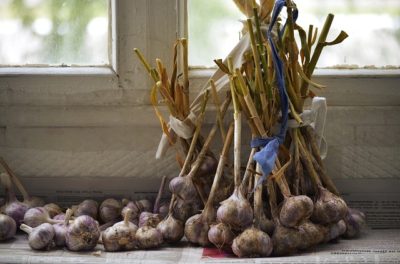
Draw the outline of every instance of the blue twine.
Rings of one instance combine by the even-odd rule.
[[[271,22],[267,31],[266,36],[272,51],[272,58],[276,74],[277,83],[281,104],[282,119],[279,133],[273,137],[263,138],[256,138],[251,141],[251,148],[262,147],[260,151],[256,152],[253,158],[261,167],[263,174],[256,184],[254,190],[260,183],[264,182],[274,167],[279,147],[284,141],[287,129],[288,113],[288,96],[286,90],[285,84],[283,64],[280,58],[271,34],[274,25],[282,9],[286,4],[286,0],[277,0],[272,14]],[[294,14],[296,19],[298,15],[297,10]]]

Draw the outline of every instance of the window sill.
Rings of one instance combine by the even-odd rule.
[[[316,69],[313,76],[317,78],[320,77],[375,77],[379,78],[394,77],[400,77],[400,69]],[[217,68],[203,68],[205,69],[198,68],[194,68],[190,70],[190,77],[193,79],[207,79],[211,77]]]
[[[73,67],[0,67],[0,77],[5,77],[28,76],[95,76],[112,77],[116,76],[115,71],[111,68],[107,66],[96,66],[90,67],[86,66],[84,67],[79,66]]]

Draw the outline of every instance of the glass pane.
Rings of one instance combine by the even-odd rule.
[[[0,65],[30,65],[34,64],[47,65],[104,65],[109,63],[108,56],[108,0],[0,0]]]
[[[245,18],[236,7],[232,0],[188,0],[188,6],[189,56],[190,65],[213,67],[215,65],[213,59],[226,57],[239,40],[239,33],[242,27],[242,23],[238,20]]]
[[[299,0],[294,0],[300,11],[298,22],[304,29],[308,29],[309,23],[321,29],[327,14],[332,12],[335,16],[328,41],[333,39],[342,29],[349,34],[349,38],[339,45],[325,48],[318,63],[318,67],[328,67],[345,64],[350,65],[367,66],[374,65],[378,67],[390,65],[400,66],[400,52],[396,52],[400,49],[400,0],[395,0]],[[214,66],[212,60],[216,58],[224,58],[237,42],[241,24],[238,20],[244,18],[239,12],[231,0],[189,0],[189,26],[190,64],[194,66]]]

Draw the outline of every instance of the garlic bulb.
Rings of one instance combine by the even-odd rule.
[[[54,203],[50,203],[43,206],[43,207],[48,213],[50,217],[50,218],[54,218],[57,215],[62,213],[62,209],[56,204]]]
[[[56,246],[60,247],[64,247],[66,244],[66,235],[70,218],[71,218],[73,212],[71,209],[67,209],[64,220],[64,223],[58,223],[53,225],[54,230],[55,232],[54,241]]]
[[[220,249],[231,250],[231,248],[235,235],[232,231],[226,224],[222,223],[217,223],[219,224],[211,225],[211,226],[208,232],[208,240],[218,248]]]
[[[129,222],[130,221],[135,224],[138,224],[138,219],[140,215],[141,211],[141,209],[139,208],[137,203],[133,201],[129,201],[123,209],[122,208],[121,215],[124,219],[126,214],[126,213],[129,209],[131,211],[130,216]]]
[[[16,224],[13,218],[3,214],[0,214],[0,241],[5,241],[14,237],[16,232]]]
[[[74,251],[85,251],[94,249],[96,246],[100,236],[100,232],[99,225],[97,221],[91,217],[87,215],[83,215],[74,219],[73,223],[68,226],[66,237],[66,245],[69,250]]]
[[[337,222],[345,217],[348,210],[347,206],[344,200],[338,196],[337,196],[330,192],[326,189],[322,187],[319,187],[319,192],[316,201],[314,205],[314,210],[311,219],[315,222],[323,224],[328,224]]]
[[[160,216],[163,218],[167,217],[167,216],[169,212],[169,203],[167,202],[165,202],[161,204],[158,211],[159,211]]]
[[[138,243],[136,238],[137,226],[130,222],[129,220],[131,212],[132,211],[128,210],[123,221],[119,222],[108,228],[102,233],[102,242],[106,251],[110,251],[111,252],[116,251],[131,250],[136,248]]]
[[[138,242],[139,248],[142,249],[156,248],[160,246],[163,242],[163,237],[161,233],[158,229],[148,226],[143,226],[138,229],[136,233],[136,238]]]
[[[93,219],[97,219],[98,211],[98,204],[97,202],[93,200],[87,199],[80,203],[78,206],[72,208],[75,208],[74,215],[76,217],[80,216],[85,215],[92,217]]]
[[[28,226],[24,224],[21,224],[20,229],[29,234],[28,241],[29,241],[29,245],[32,249],[39,250],[48,250],[54,247],[54,241],[53,241],[55,233],[54,234],[54,229],[52,225],[48,223],[44,223],[34,228]]]
[[[64,221],[66,216],[65,213],[61,213],[56,215],[52,218],[55,220],[60,220]]]
[[[236,188],[234,192],[227,200],[223,201],[217,211],[217,217],[218,221],[222,222],[230,226],[234,230],[240,231],[252,225],[253,221],[253,211],[251,205],[247,199],[243,195],[239,188]]]
[[[302,237],[298,230],[294,228],[288,228],[278,223],[275,226],[274,232],[272,236],[273,250],[273,255],[277,256],[281,256],[291,254],[296,252],[299,246],[302,242]]]
[[[186,221],[184,230],[185,236],[189,242],[203,246],[207,246],[211,244],[208,238],[208,235],[211,223],[215,221],[215,217],[214,200],[219,189],[220,180],[221,180],[227,157],[231,143],[233,135],[233,125],[231,125],[229,129],[218,165],[210,193],[207,201],[205,205],[204,209],[201,214],[198,214],[191,217]]]
[[[344,220],[341,220],[336,223],[331,224],[328,228],[327,226],[327,231],[325,235],[324,242],[326,242],[334,240],[338,238],[345,233],[347,229],[346,224]]]
[[[27,225],[31,227],[36,227],[44,223],[56,224],[57,223],[63,223],[63,221],[51,219],[48,212],[43,208],[45,207],[38,207],[34,208],[31,208],[25,213],[23,222]]]
[[[293,196],[285,198],[280,212],[280,220],[281,224],[287,227],[295,227],[305,220],[309,218],[312,214],[314,206],[312,200],[308,196],[302,195],[297,196]]]
[[[138,206],[138,207],[140,210],[140,212],[149,212],[153,211],[153,205],[151,201],[147,199],[144,199],[140,200],[136,202]]]
[[[191,216],[198,213],[201,210],[202,206],[201,201],[197,199],[193,201],[186,201],[179,198],[176,198],[176,202],[173,208],[173,216],[177,219],[183,222],[187,222],[185,221]]]
[[[184,234],[184,223],[181,221],[177,219],[170,213],[168,216],[157,225],[157,230],[162,234],[163,240],[167,243],[174,243],[179,242],[182,238]]]
[[[29,208],[28,205],[25,204],[18,201],[15,195],[9,175],[5,173],[1,173],[0,176],[0,180],[1,182],[4,186],[7,199],[6,198],[6,203],[3,208],[3,212],[7,215],[14,219],[17,225],[18,225],[23,222],[23,220],[25,213]]]
[[[302,224],[297,227],[298,233],[301,238],[298,245],[297,246],[298,249],[305,250],[318,244],[324,241],[325,236],[327,228],[321,225],[312,223],[311,221],[304,221]]]
[[[357,237],[362,233],[363,229],[365,229],[366,225],[366,218],[364,213],[358,210],[350,207],[344,219],[346,226],[346,232],[344,233],[344,237],[348,238],[352,238]]]
[[[122,208],[122,203],[119,201],[115,199],[111,198],[104,200],[101,204],[99,208],[99,215],[102,222],[105,223],[117,220],[121,217],[120,216]]]
[[[272,252],[273,248],[272,242],[270,238],[267,234],[256,228],[251,227],[247,229],[234,239],[232,245],[232,250],[236,256],[241,257],[265,257],[269,256]]]
[[[148,212],[142,212],[139,217],[139,227],[146,226],[156,227],[160,222],[161,220],[161,218],[159,214],[156,214]]]

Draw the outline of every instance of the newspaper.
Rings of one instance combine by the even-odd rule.
[[[61,249],[44,252],[30,250],[27,242],[26,235],[19,234],[15,240],[7,243],[0,243],[0,263],[73,263],[116,263],[120,264],[129,263],[232,263],[267,263],[278,264],[303,263],[399,263],[400,259],[400,230],[369,230],[358,239],[348,240],[342,239],[338,242],[321,245],[311,250],[294,255],[285,257],[254,258],[248,259],[240,259],[228,254],[221,254],[215,249],[206,249],[190,246],[187,242],[182,242],[175,246],[166,246],[159,249],[151,250],[138,250],[126,252],[105,252],[99,244],[93,252],[82,252],[76,253]]]

